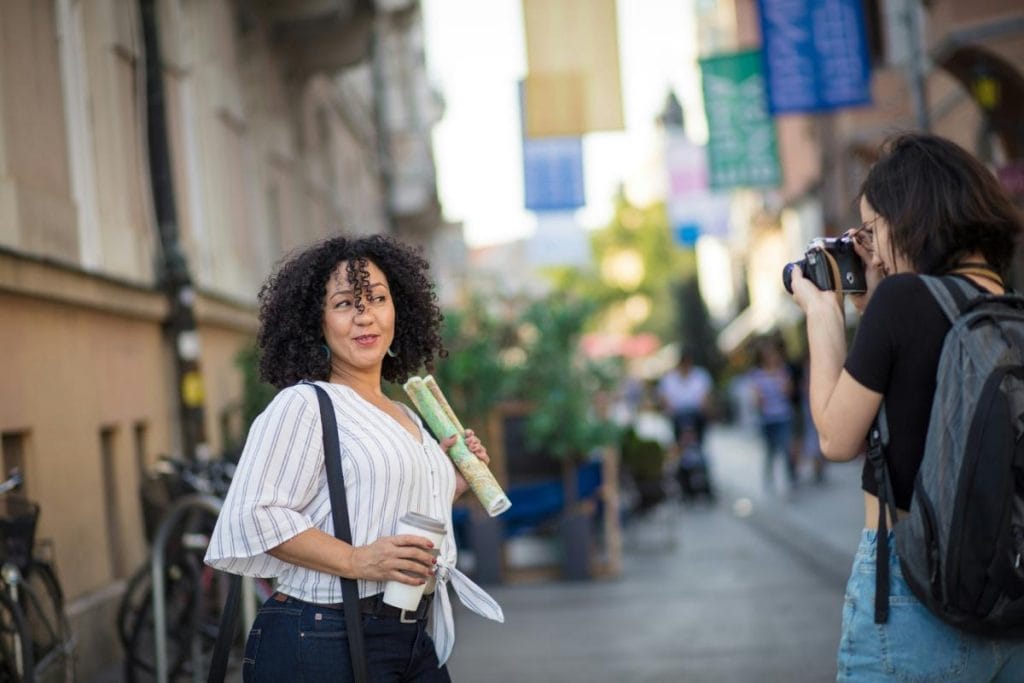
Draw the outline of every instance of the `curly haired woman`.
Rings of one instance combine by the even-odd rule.
[[[435,561],[430,540],[418,535],[393,535],[400,517],[412,510],[444,521],[450,532],[452,503],[468,486],[444,452],[455,443],[454,435],[438,443],[427,433],[415,413],[385,396],[381,380],[400,382],[444,353],[439,332],[441,317],[427,272],[429,265],[415,250],[388,236],[338,237],[318,243],[286,260],[260,290],[260,375],[281,391],[253,424],[205,559],[216,568],[239,574],[278,578],[277,591],[261,608],[247,641],[243,675],[245,681],[339,681],[351,672],[339,576],[358,580],[368,667],[373,681],[450,681],[445,665],[454,641],[446,584],[450,579],[460,599],[485,616],[500,619],[500,609],[486,594],[455,569],[456,549],[451,533],[446,534]],[[334,537],[317,399],[312,382],[327,390],[335,409],[353,540],[352,546]],[[404,612],[381,602],[386,581],[427,586],[424,597],[415,613]],[[467,429],[466,446],[485,463],[489,457],[479,439]]]

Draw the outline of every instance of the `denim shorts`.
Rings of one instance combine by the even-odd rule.
[[[844,600],[841,636],[837,661],[837,682],[905,681],[910,682],[954,681],[1024,681],[1024,640],[995,640],[974,635],[957,629],[939,620],[913,595],[902,574],[895,551],[894,537],[890,531],[890,612],[887,624],[874,624],[877,531],[865,528],[855,557]]]
[[[337,607],[316,605],[290,597],[281,602],[272,597],[260,609],[247,639],[242,668],[243,680],[247,683],[280,683],[284,681],[302,681],[306,683],[328,682],[337,683],[352,680],[351,663],[346,634],[346,624],[343,610]],[[384,682],[451,683],[446,667],[439,667],[433,641],[426,631],[426,620],[403,624],[398,618],[370,615],[363,615],[363,629],[367,662],[371,680]]]

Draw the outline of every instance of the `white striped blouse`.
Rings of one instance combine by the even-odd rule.
[[[205,561],[217,569],[243,575],[277,578],[278,591],[308,602],[325,604],[342,602],[340,581],[334,575],[300,567],[274,558],[266,552],[313,526],[334,535],[326,473],[319,406],[313,387],[301,384],[283,389],[253,423],[210,542]],[[337,419],[353,544],[358,547],[395,534],[399,518],[411,510],[445,521],[447,532],[438,556],[438,588],[431,623],[439,660],[444,664],[454,643],[451,610],[445,587],[449,579],[464,605],[487,617],[502,621],[500,606],[455,568],[457,552],[451,518],[456,479],[453,464],[412,411],[403,406],[421,430],[419,441],[393,418],[344,385],[317,382],[331,397]],[[358,580],[360,597],[383,592],[384,582]]]

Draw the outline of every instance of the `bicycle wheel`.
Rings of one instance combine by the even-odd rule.
[[[187,670],[187,663],[191,653],[190,648],[196,615],[196,578],[186,565],[176,564],[168,568],[165,577],[165,595],[168,678],[173,680]],[[138,595],[146,597],[139,601],[131,615],[126,649],[125,678],[128,683],[147,679],[156,671],[155,638],[152,598],[151,578],[147,571],[145,581],[140,582]]]
[[[21,608],[6,592],[0,591],[0,683],[30,682],[34,680],[34,662],[30,634]]]
[[[36,677],[39,681],[63,681],[70,683],[74,680],[74,642],[70,626],[64,611],[63,592],[52,568],[48,563],[34,560],[29,566],[19,587],[19,597],[32,642]]]
[[[150,588],[150,565],[147,561],[134,573],[128,581],[126,588],[119,605],[117,619],[117,626],[118,636],[123,649],[126,654],[130,652],[130,641],[136,613],[140,608],[142,603],[152,599]]]

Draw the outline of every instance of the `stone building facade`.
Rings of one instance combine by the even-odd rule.
[[[155,215],[147,142],[146,60],[160,60],[179,248],[191,277],[208,451],[215,457],[236,434],[242,381],[234,358],[253,341],[256,292],[275,262],[290,249],[330,234],[392,232],[429,248],[442,232],[429,135],[441,109],[425,74],[420,10],[416,0],[256,0],[153,0],[161,55],[146,54],[139,0],[11,0],[0,4],[0,355],[5,377],[0,395],[0,468],[22,468],[26,494],[42,506],[37,536],[50,539],[79,643],[79,675],[84,679],[119,656],[113,632],[116,607],[126,578],[147,556],[138,495],[143,472],[161,455],[184,457],[173,343],[164,331],[171,307],[160,277],[166,257]]]

